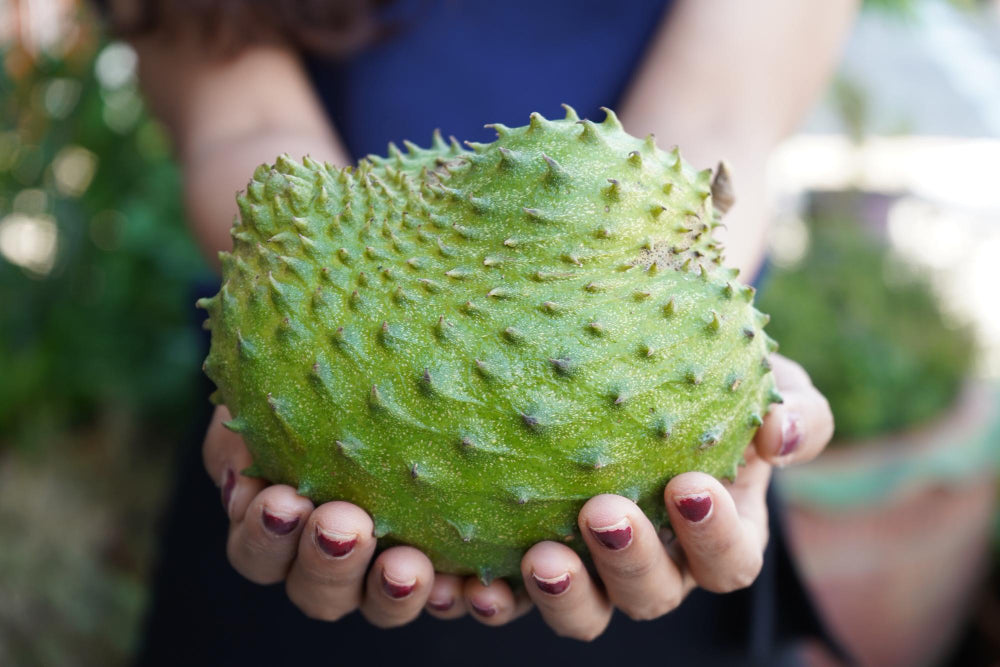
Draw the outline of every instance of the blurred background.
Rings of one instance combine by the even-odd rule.
[[[771,177],[776,214],[769,270],[759,296],[784,353],[801,361],[831,401],[838,423],[836,441],[821,461],[781,473],[778,481],[789,505],[793,545],[823,614],[844,643],[868,665],[1000,663],[1000,528],[996,489],[1000,442],[1000,300],[995,296],[1000,275],[1000,2],[869,0],[850,40],[837,77],[809,121],[773,156]],[[163,131],[146,115],[136,84],[134,51],[102,34],[93,14],[76,0],[0,0],[0,665],[125,665],[140,633],[159,516],[172,475],[176,442],[194,404],[201,361],[193,305],[195,285],[213,280],[185,230],[177,173]]]

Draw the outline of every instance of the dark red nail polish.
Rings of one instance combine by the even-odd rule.
[[[350,553],[357,543],[358,539],[356,535],[346,535],[338,533],[326,533],[317,527],[315,536],[316,542],[320,549],[329,556],[336,558],[344,557]]]
[[[551,595],[558,595],[564,592],[569,588],[570,582],[570,574],[567,572],[560,576],[553,578],[542,578],[532,572],[532,577],[537,587],[544,592]]]
[[[490,617],[494,616],[497,612],[497,608],[493,605],[485,606],[481,606],[475,603],[476,602],[471,602],[470,605],[475,612],[479,615],[483,617]]]
[[[793,415],[785,415],[782,425],[782,441],[781,446],[778,452],[778,456],[782,457],[792,453],[796,450],[801,440],[800,425],[800,421],[798,417]]]
[[[382,580],[383,590],[391,597],[395,599],[401,599],[406,597],[412,593],[416,586],[416,581],[415,579],[410,583],[401,584],[390,580],[384,570],[382,573]]]
[[[227,469],[225,472],[223,484],[221,490],[221,495],[224,509],[228,514],[231,498],[235,487],[236,479],[235,475],[231,469]]]
[[[294,517],[290,519],[286,519],[272,514],[265,509],[262,512],[262,522],[267,530],[277,535],[282,536],[287,535],[296,529],[300,521],[300,517]]]
[[[710,514],[712,507],[712,500],[710,495],[706,494],[691,495],[684,496],[674,499],[680,513],[684,518],[693,523],[697,523],[702,521]]]
[[[632,540],[632,529],[626,518],[623,521],[606,528],[596,528],[590,527],[591,534],[603,545],[612,550],[621,550],[628,546]]]
[[[450,610],[454,605],[454,599],[450,599],[444,602],[440,602],[428,601],[428,606],[435,610],[440,612],[444,612]]]

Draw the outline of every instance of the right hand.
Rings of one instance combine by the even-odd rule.
[[[436,574],[428,557],[414,547],[398,546],[385,550],[372,562],[376,546],[371,518],[364,510],[347,502],[335,501],[315,507],[310,500],[298,495],[290,485],[275,485],[239,474],[251,464],[251,456],[241,437],[225,428],[221,422],[231,419],[229,411],[222,405],[214,413],[203,447],[203,460],[209,474],[221,491],[222,503],[230,521],[227,549],[228,561],[243,577],[261,585],[285,581],[287,596],[302,612],[314,619],[334,621],[358,609],[367,620],[378,627],[394,627],[410,622],[425,608],[439,618],[457,618],[466,612],[463,577]]]

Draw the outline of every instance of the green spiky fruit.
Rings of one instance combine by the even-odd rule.
[[[722,267],[710,171],[696,172],[678,156],[625,133],[611,111],[603,123],[580,121],[569,107],[566,119],[553,121],[536,114],[520,129],[496,125],[497,141],[464,149],[437,136],[430,148],[391,149],[389,158],[370,157],[351,169],[280,157],[273,166],[260,166],[238,200],[240,217],[233,228],[234,250],[222,254],[223,282],[219,295],[204,301],[213,342],[205,367],[234,418],[227,426],[243,436],[255,460],[251,474],[294,486],[317,503],[342,498],[370,512],[383,544],[401,542],[423,549],[440,572],[516,577],[524,550],[542,540],[557,539],[582,549],[575,517],[586,499],[605,492],[631,497],[658,524],[665,520],[662,491],[670,477],[692,469],[730,478],[776,392],[766,357],[774,343],[761,330],[767,318],[752,307],[753,290],[734,281],[736,272]]]

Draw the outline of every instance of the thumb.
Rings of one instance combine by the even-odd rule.
[[[220,406],[215,410],[204,441],[202,451],[204,466],[214,483],[219,487],[223,506],[231,521],[240,521],[251,499],[267,484],[263,481],[244,476],[240,473],[252,464],[252,457],[241,436],[227,428],[224,424],[232,419],[231,414],[225,406]]]

